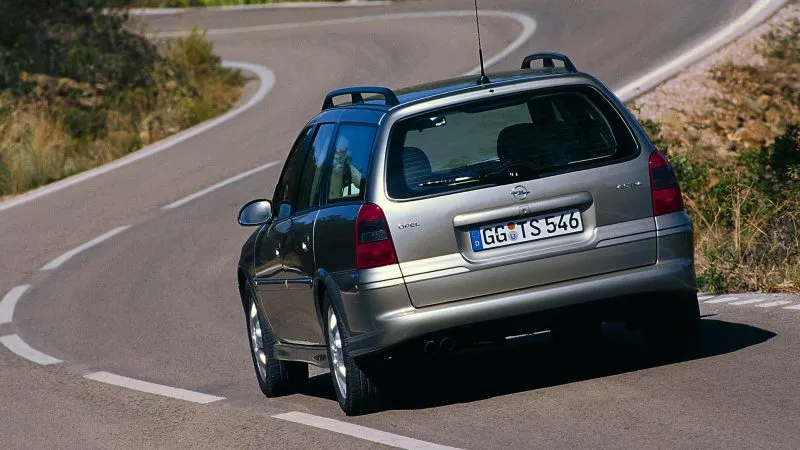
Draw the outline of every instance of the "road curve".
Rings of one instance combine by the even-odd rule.
[[[423,441],[463,448],[595,446],[792,447],[800,412],[799,363],[790,355],[800,341],[800,311],[787,309],[793,301],[762,308],[755,302],[732,306],[733,300],[704,304],[704,331],[710,342],[706,357],[688,361],[652,361],[626,330],[609,329],[610,344],[591,355],[560,355],[546,342],[512,346],[501,355],[468,357],[443,370],[432,380],[412,373],[389,412],[345,420],[335,403],[327,375],[315,376],[307,392],[269,401],[259,395],[248,354],[245,330],[233,275],[239,248],[249,232],[236,226],[235,213],[246,200],[270,195],[281,165],[273,165],[229,183],[223,182],[254,168],[282,160],[302,123],[319,108],[324,93],[339,86],[376,83],[396,87],[470,71],[475,65],[474,23],[468,17],[438,16],[296,26],[264,27],[391,14],[469,10],[471,1],[406,1],[392,6],[185,13],[141,18],[151,31],[173,32],[197,26],[216,30],[251,28],[247,33],[211,34],[217,50],[225,59],[268,67],[274,74],[274,86],[265,99],[229,120],[160,152],[24,204],[0,212],[0,294],[16,292],[3,311],[13,310],[13,323],[0,323],[0,336],[16,335],[31,347],[64,363],[42,367],[0,348],[3,382],[0,386],[0,435],[5,441],[35,447],[67,442],[74,446],[258,446],[277,442],[282,448],[357,447],[382,444],[271,417],[295,411],[366,426],[380,443],[378,430]],[[528,15],[536,20],[536,31],[527,43],[495,63],[495,68],[512,68],[531,50],[566,51],[578,65],[617,87],[688,49],[747,10],[753,1],[601,2],[497,0],[482,7]],[[99,371],[210,395],[205,404],[140,393],[97,382]],[[503,51],[524,29],[518,21],[488,16],[480,22],[487,56]],[[260,89],[256,80],[248,85],[243,102]]]

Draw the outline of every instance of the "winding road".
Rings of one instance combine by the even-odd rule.
[[[3,448],[211,447],[344,448],[535,448],[544,447],[797,448],[800,437],[800,298],[746,295],[701,298],[706,352],[693,360],[657,360],[643,350],[636,333],[610,326],[606,343],[589,353],[559,354],[544,334],[513,341],[500,353],[474,352],[439,367],[419,366],[393,394],[389,410],[349,419],[338,408],[328,373],[314,369],[309,387],[299,394],[269,400],[260,395],[250,360],[245,325],[236,287],[235,269],[240,247],[251,230],[236,225],[238,207],[250,199],[270,196],[284,157],[302,124],[319,109],[325,92],[345,85],[378,84],[399,87],[474,71],[477,51],[471,0],[429,0],[372,6],[194,11],[138,17],[159,40],[180,34],[194,26],[207,29],[219,55],[251,76],[240,104],[231,113],[110,165],[0,204],[0,433]],[[482,2],[481,37],[492,69],[513,68],[534,49],[566,52],[582,68],[632,96],[642,76],[684,55],[698,54],[697,46],[747,13],[753,23],[770,12],[775,2],[735,0],[623,0],[596,2],[573,0],[499,0]]]

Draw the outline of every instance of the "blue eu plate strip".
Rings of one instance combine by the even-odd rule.
[[[479,229],[470,230],[470,235],[472,246],[473,251],[479,251],[483,250],[483,246],[480,231]]]

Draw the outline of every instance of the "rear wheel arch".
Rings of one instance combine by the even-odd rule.
[[[315,278],[314,287],[315,308],[318,320],[321,330],[325,331],[326,311],[323,309],[325,296],[328,295],[328,299],[340,313],[339,320],[342,320],[344,325],[349,329],[347,319],[344,315],[343,310],[344,310],[340,290],[329,274],[322,269],[317,271]]]

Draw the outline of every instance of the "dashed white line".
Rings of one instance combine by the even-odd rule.
[[[798,305],[788,306],[783,307],[783,309],[796,310],[800,310],[800,304],[796,304]]]
[[[21,357],[38,364],[43,365],[48,365],[61,363],[63,361],[56,358],[38,351],[31,347],[16,334],[0,337],[0,342],[9,350]]]
[[[0,324],[12,323],[14,312],[16,304],[24,293],[31,285],[22,285],[12,288],[0,301]]]
[[[719,298],[712,300],[705,301],[704,304],[708,304],[723,303],[737,300],[740,298],[736,297],[727,297],[723,298]]]
[[[41,268],[40,271],[52,270],[62,265],[68,260],[81,252],[86,250],[105,241],[127,229],[131,226],[120,226],[109,231],[75,248],[64,253],[51,261]]]
[[[249,176],[277,165],[281,161],[273,161],[242,173],[208,187],[197,192],[182,198],[162,207],[165,210],[176,208],[214,191]]]
[[[449,447],[382,431],[362,426],[305,413],[293,411],[295,412],[284,413],[272,416],[272,417],[346,435],[373,442],[403,449],[428,449],[432,450],[457,449],[454,447]]]
[[[142,392],[149,393],[202,404],[210,403],[225,399],[225,398],[183,389],[152,383],[136,379],[130,378],[107,372],[101,371],[93,373],[84,376],[85,378],[104,383]]]
[[[776,301],[765,303],[755,305],[755,306],[764,308],[777,306],[786,305],[792,303],[792,301],[783,300],[779,300],[777,301]]]
[[[750,304],[763,302],[765,300],[763,299],[749,299],[747,300],[739,301],[731,303],[729,304],[734,305],[745,305]]]

